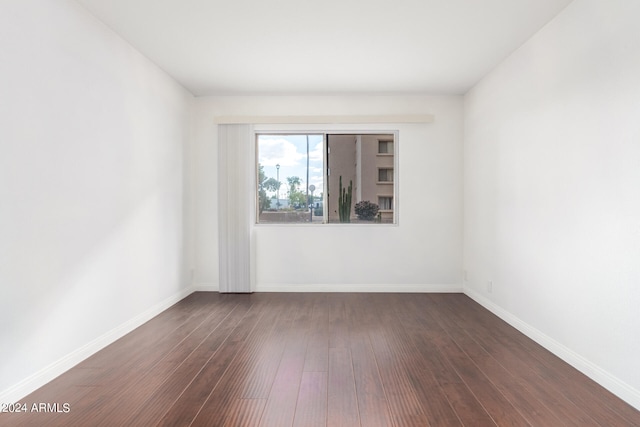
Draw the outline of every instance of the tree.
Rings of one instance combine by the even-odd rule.
[[[290,204],[290,206],[306,206],[306,195],[298,189],[301,184],[301,179],[296,176],[292,177],[287,177],[286,179],[289,186],[288,196]]]
[[[378,205],[369,201],[361,201],[355,204],[354,209],[356,214],[359,219],[364,220],[370,221],[374,219],[378,213],[379,209]]]
[[[259,199],[258,203],[259,207],[259,213],[262,214],[263,210],[269,206],[269,202],[266,191],[264,187],[264,183],[267,179],[264,171],[264,167],[260,164],[257,165],[259,170],[258,175],[258,191]]]
[[[267,178],[263,166],[259,164],[258,184],[259,202],[259,212],[262,213],[264,209],[268,209],[271,205],[271,201],[267,194],[267,191],[274,192],[280,187],[280,182],[273,178]]]
[[[276,192],[279,188],[281,183],[276,180],[277,179],[271,178],[269,178],[263,183],[265,190],[272,192]]]

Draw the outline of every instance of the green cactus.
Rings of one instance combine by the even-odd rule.
[[[343,188],[342,183],[342,176],[340,176],[339,181],[339,198],[338,202],[339,218],[340,223],[349,223],[350,221],[351,208],[352,198],[352,182],[351,180],[348,189]]]

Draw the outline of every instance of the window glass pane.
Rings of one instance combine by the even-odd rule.
[[[390,197],[384,196],[382,196],[378,198],[379,202],[379,206],[380,210],[392,210],[393,208],[393,204],[392,202],[393,198],[389,196]]]
[[[324,181],[323,156],[323,135],[317,134],[286,135],[261,134],[257,136],[257,189],[258,223],[296,223],[323,222],[323,203]]]
[[[360,134],[328,134],[327,139],[327,158],[328,162],[327,201],[328,221],[332,223],[394,223],[394,214],[391,208],[382,209],[379,204],[379,194],[388,194],[391,199],[394,191],[393,180],[394,159],[393,144],[394,135]],[[392,205],[391,201],[386,201],[387,205]]]
[[[378,153],[381,154],[393,154],[393,141],[379,141],[378,148]]]
[[[377,170],[379,171],[378,176],[378,181],[383,182],[393,182],[393,169],[384,168]]]

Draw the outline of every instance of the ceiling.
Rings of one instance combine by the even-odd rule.
[[[398,93],[463,94],[499,63],[559,13],[571,0],[76,0],[196,96],[220,94]]]

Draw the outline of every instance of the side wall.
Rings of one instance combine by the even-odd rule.
[[[72,0],[19,0],[0,4],[0,394],[0,403],[18,399],[188,293],[185,268],[183,151],[189,137],[192,96]]]
[[[464,201],[464,264],[466,271],[465,291],[505,318],[640,409],[640,370],[637,363],[640,350],[640,196],[640,67],[640,3],[622,0],[576,0],[465,96]]]
[[[370,126],[371,130],[399,130],[399,226],[316,225],[310,226],[263,225],[254,226],[257,291],[392,291],[461,290],[462,214],[462,97],[386,96],[230,96],[197,99],[197,122],[194,149],[196,163],[195,186],[196,273],[195,282],[202,289],[218,289],[217,207],[217,130],[213,120],[215,116],[244,115],[349,115],[434,114],[436,120],[430,124],[393,126]],[[359,127],[331,125],[330,130],[366,130]]]

